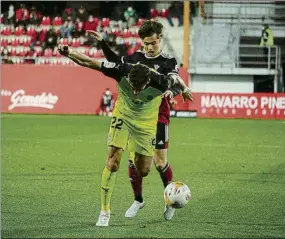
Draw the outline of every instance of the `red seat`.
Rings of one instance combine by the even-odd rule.
[[[19,39],[15,37],[12,37],[11,42],[11,46],[18,46],[19,44]]]
[[[26,35],[31,37],[31,41],[33,42],[36,41],[37,37],[37,33],[35,29],[36,28],[28,28],[26,34]]]
[[[17,55],[22,57],[26,56],[27,52],[25,48],[23,47],[21,47],[21,49],[20,47]]]
[[[139,18],[137,23],[137,27],[138,25],[140,27],[145,20],[146,19],[140,18]]]
[[[150,13],[152,18],[155,18],[159,16],[159,13],[157,9],[152,9],[154,8],[150,9]]]
[[[10,52],[11,56],[16,56],[17,54],[16,48],[14,47],[12,48],[11,48]]]
[[[12,35],[12,31],[11,27],[9,27],[5,26],[3,29],[2,35],[6,35],[7,36]]]
[[[124,38],[128,38],[132,36],[132,34],[130,30],[126,29],[125,28],[122,34],[123,39]]]
[[[132,44],[132,39],[130,38],[128,38],[124,40],[124,44],[126,47],[130,47]]]
[[[57,50],[54,55],[54,56],[58,57],[62,57],[62,56]]]
[[[1,46],[2,46],[6,47],[8,44],[8,39],[1,37]]]
[[[43,26],[47,26],[51,25],[51,20],[49,16],[45,17],[45,15],[42,19],[41,25],[42,24]]]
[[[34,48],[36,56],[41,56],[42,54],[42,47],[38,46],[34,47]]]
[[[19,36],[24,35],[24,31],[23,27],[16,27],[14,33],[15,36]]]
[[[101,22],[101,26],[104,27],[109,27],[110,25],[110,19],[108,18],[103,18]]]
[[[138,30],[137,30],[133,33],[133,37],[138,38],[139,38]]]
[[[51,57],[53,54],[52,49],[45,49],[43,56],[46,57]]]
[[[29,37],[25,37],[23,40],[23,46],[30,46],[31,42],[31,38]]]
[[[28,27],[26,33],[26,35],[31,36],[33,36],[36,32],[35,28]]]
[[[65,38],[61,38],[60,41],[60,43],[64,45],[68,45],[68,39]]]
[[[74,47],[80,47],[80,40],[78,39],[74,39],[76,38],[72,39],[72,41],[71,46]]]
[[[53,20],[53,25],[56,26],[61,26],[62,24],[62,18],[60,17],[55,17]]]
[[[168,16],[169,12],[169,10],[167,9],[162,9],[160,15],[161,17],[166,18]]]
[[[117,37],[121,36],[121,33],[119,29],[118,28],[114,28],[113,30],[112,28],[112,33],[115,34],[116,38]]]

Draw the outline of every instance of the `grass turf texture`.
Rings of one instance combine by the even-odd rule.
[[[16,237],[23,238],[43,237],[47,238],[72,237],[88,238],[115,237],[163,237],[167,238],[198,237],[237,237],[241,238],[256,237],[285,237],[285,193],[284,189],[285,179],[285,124],[281,121],[192,119],[172,119],[170,130],[170,141],[169,160],[173,168],[175,180],[181,180],[190,186],[192,198],[186,207],[177,211],[172,221],[166,222],[163,217],[163,187],[158,174],[153,166],[149,176],[144,179],[144,197],[146,201],[146,207],[140,211],[136,218],[128,219],[123,215],[132,202],[133,198],[127,172],[127,156],[125,152],[117,179],[112,201],[110,228],[99,228],[95,226],[99,211],[99,189],[101,173],[105,163],[106,153],[105,143],[110,119],[101,117],[80,116],[2,115],[2,225],[2,238]]]

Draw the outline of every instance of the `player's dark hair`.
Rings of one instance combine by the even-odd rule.
[[[156,21],[146,20],[148,21],[144,21],[139,29],[138,33],[140,38],[143,40],[145,37],[149,37],[153,35],[153,34],[157,34],[158,37],[162,36],[163,25],[160,23]]]
[[[132,86],[132,87],[140,89],[141,88],[150,80],[150,74],[151,76],[150,69],[150,68],[141,64],[135,64],[137,65],[133,65],[132,69],[130,70],[129,77],[130,82]]]

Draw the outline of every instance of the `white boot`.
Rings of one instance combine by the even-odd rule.
[[[134,201],[130,208],[126,211],[125,216],[126,217],[130,218],[135,217],[139,210],[143,208],[144,206],[144,202],[141,203],[137,201]]]
[[[110,215],[110,211],[108,212],[109,211],[105,212],[107,211],[101,211],[97,221],[96,226],[104,227],[109,226]]]

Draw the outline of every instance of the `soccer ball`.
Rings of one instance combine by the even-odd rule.
[[[165,189],[164,192],[164,197],[165,203],[173,207],[174,208],[183,208],[189,201],[191,197],[191,192],[188,186],[182,182],[180,182],[176,181],[169,184],[168,185]]]

